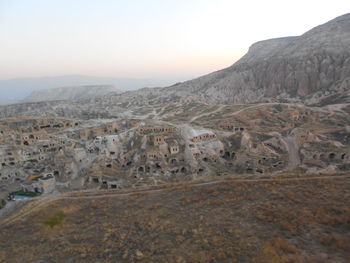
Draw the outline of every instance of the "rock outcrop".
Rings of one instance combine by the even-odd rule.
[[[317,27],[300,36],[274,39],[257,42],[251,46],[247,54],[230,67],[181,84],[175,87],[170,87],[164,90],[181,97],[185,94],[192,95],[201,100],[212,103],[245,103],[271,101],[298,101],[310,104],[318,103],[330,96],[337,94],[341,97],[345,94],[349,95],[350,85],[350,14],[346,14]],[[349,102],[349,96],[345,96],[344,100]]]

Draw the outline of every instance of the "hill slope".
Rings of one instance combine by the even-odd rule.
[[[230,67],[167,89],[165,90],[174,95],[182,96],[186,93],[208,102],[221,103],[246,103],[276,100],[283,101],[291,101],[296,100],[311,103],[315,103],[332,94],[349,94],[350,86],[350,14],[346,14],[317,27],[300,36],[267,40],[258,42],[252,45],[246,55]]]
[[[21,262],[25,263],[44,262],[205,262],[335,262],[345,263],[350,261],[349,206],[349,178],[335,178],[295,180],[282,180],[241,182],[237,181],[196,186],[184,185],[161,190],[126,194],[115,192],[80,194],[59,198],[38,207],[28,214],[17,214],[16,221],[1,227],[0,244],[0,262]]]

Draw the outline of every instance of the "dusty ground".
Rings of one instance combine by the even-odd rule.
[[[350,262],[350,177],[329,177],[325,179],[269,181],[235,181],[196,186],[190,185],[173,186],[166,189],[125,195],[114,194],[107,196],[83,194],[56,200],[55,198],[29,213],[0,228],[0,262],[175,262]]]

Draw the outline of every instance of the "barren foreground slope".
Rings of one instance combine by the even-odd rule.
[[[338,177],[330,177],[296,180],[263,180],[218,182],[213,184],[199,185],[183,184],[159,190],[134,193],[128,195],[111,192],[101,196],[101,192],[85,194],[66,195],[14,220],[10,224],[0,226],[0,262],[237,262],[350,262],[350,178],[346,176]]]

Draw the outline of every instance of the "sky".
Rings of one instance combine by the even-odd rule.
[[[102,77],[140,78],[155,79],[168,79],[181,81],[215,71],[231,65],[247,52],[250,45],[259,40],[284,36],[299,35],[318,25],[350,11],[350,1],[336,0],[329,1],[299,0],[290,1],[272,0],[257,1],[211,0],[40,0],[0,0],[0,80],[19,78],[70,75],[84,75]]]

